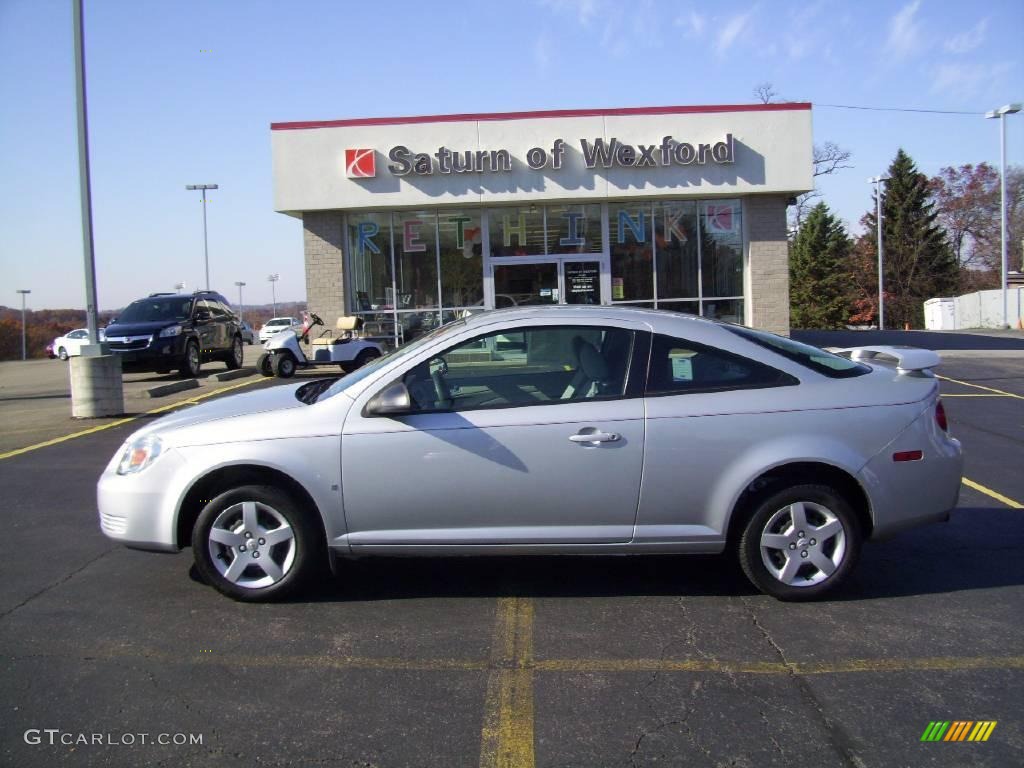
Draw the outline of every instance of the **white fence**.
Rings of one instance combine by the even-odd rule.
[[[925,328],[931,330],[952,330],[974,328],[1003,328],[1002,290],[985,290],[953,298],[934,298],[924,302]],[[1007,290],[1007,319],[1011,328],[1018,328],[1024,320],[1024,289],[1017,287]]]

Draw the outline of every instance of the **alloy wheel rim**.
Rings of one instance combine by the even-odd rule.
[[[842,563],[846,552],[846,531],[838,516],[824,505],[808,501],[796,501],[776,511],[764,526],[760,539],[760,550],[763,563],[773,577],[785,585],[795,587],[807,587],[819,584],[832,576]]]
[[[189,349],[189,363],[192,371],[196,371],[198,368],[198,357],[199,359],[198,349],[193,343]]]
[[[234,585],[248,589],[261,589],[278,583],[289,573],[294,563],[296,552],[296,542],[293,529],[284,516],[271,506],[258,501],[244,501],[229,506],[217,516],[208,535],[208,547],[212,562],[221,576]]]
[[[240,365],[242,362],[243,356],[243,352],[241,339],[236,339],[233,346],[233,351],[235,362]]]

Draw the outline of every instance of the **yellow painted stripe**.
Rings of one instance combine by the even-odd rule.
[[[1003,398],[1009,396],[1005,394],[970,393],[968,394],[941,394],[942,399],[953,397],[989,398]]]
[[[256,383],[262,379],[255,379],[220,388],[186,400],[179,401],[147,411],[142,414],[117,420],[41,442],[29,446],[0,453],[0,460],[9,458],[29,452],[61,443],[73,439],[85,436],[133,422],[145,416],[151,416],[188,405],[196,404],[202,400],[236,389]]]
[[[939,375],[937,378],[953,383],[982,390],[989,392],[996,393],[1001,396],[1024,400],[1024,396],[1019,395],[990,387],[971,383],[946,377]]]
[[[980,734],[984,731],[987,726],[987,721],[978,721],[975,725],[967,739],[969,741],[977,741]]]
[[[538,671],[581,673],[616,672],[694,672],[734,674],[738,673],[775,675],[782,674],[816,675],[829,674],[913,671],[958,671],[974,669],[1024,669],[1024,656],[1002,657],[950,657],[887,659],[855,659],[832,662],[737,662],[696,659],[679,660],[665,659],[549,659],[536,661],[532,667]]]
[[[987,741],[994,729],[997,724],[997,721],[990,721],[987,728],[978,740],[982,741]]]
[[[1024,505],[985,486],[964,477],[962,480],[963,485],[980,492],[1014,509],[1024,509]]]
[[[498,602],[492,645],[492,662],[497,667],[491,671],[488,681],[481,739],[480,768],[533,768],[535,764],[534,744],[533,649],[533,604],[529,598],[501,598]]]

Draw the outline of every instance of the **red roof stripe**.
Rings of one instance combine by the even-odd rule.
[[[271,130],[294,130],[324,128],[454,122],[519,120],[525,119],[612,116],[655,115],[801,110],[810,110],[813,104],[807,102],[790,102],[784,103],[725,105],[677,106],[601,109],[583,109],[490,113],[476,113],[395,117],[365,118],[338,120],[271,123]]]

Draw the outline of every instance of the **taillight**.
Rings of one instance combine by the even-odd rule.
[[[940,399],[937,403],[935,411],[935,418],[938,425],[944,432],[948,432],[948,422],[943,403]]]

